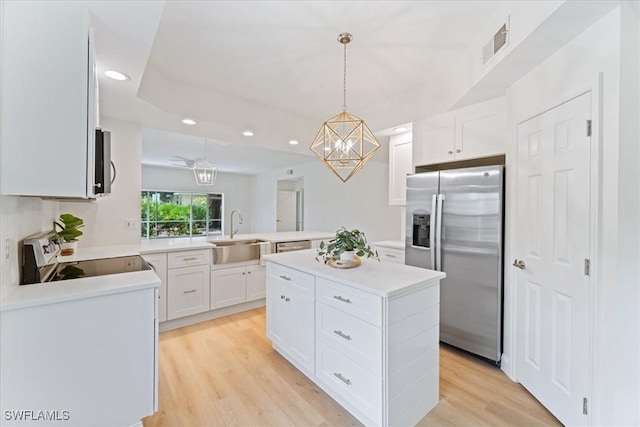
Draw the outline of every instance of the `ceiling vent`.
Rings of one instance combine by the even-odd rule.
[[[507,17],[506,21],[486,44],[484,45],[482,55],[483,65],[486,65],[491,58],[508,44],[508,34],[509,30],[508,26],[509,22],[509,18]]]

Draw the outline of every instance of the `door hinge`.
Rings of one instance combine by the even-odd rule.
[[[590,276],[590,260],[588,259],[584,259],[584,275],[586,276]]]
[[[586,136],[592,136],[592,120],[587,120],[586,125]]]
[[[586,397],[584,397],[583,400],[583,413],[584,415],[588,415],[588,401]]]

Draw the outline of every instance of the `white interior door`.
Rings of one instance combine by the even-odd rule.
[[[278,190],[277,211],[277,232],[288,231],[296,231],[297,205],[296,191],[286,190]]]
[[[565,425],[584,425],[589,423],[587,415],[583,414],[583,399],[588,397],[591,359],[589,335],[590,326],[589,293],[590,282],[584,264],[589,258],[590,236],[590,138],[587,131],[587,123],[591,116],[591,93],[586,93],[519,125],[518,130],[517,238],[516,255],[524,264],[516,275],[517,322],[516,355],[516,375],[518,380]]]

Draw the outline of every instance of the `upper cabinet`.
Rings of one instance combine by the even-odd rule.
[[[2,194],[70,198],[94,198],[94,138],[97,121],[97,84],[92,41],[90,37],[88,9],[82,2],[2,2],[1,79],[2,102],[0,116],[2,150],[0,154]]]
[[[406,194],[406,175],[412,173],[412,132],[391,136],[389,143],[389,205],[405,205]]]
[[[484,157],[505,153],[505,135],[506,131],[505,104],[504,98],[498,98],[416,122],[413,125],[413,167],[418,166]]]

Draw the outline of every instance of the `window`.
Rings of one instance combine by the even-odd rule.
[[[151,239],[162,238],[222,235],[223,225],[223,195],[218,193],[204,193],[152,191],[142,191],[141,198],[141,237]]]

